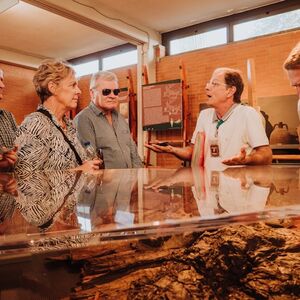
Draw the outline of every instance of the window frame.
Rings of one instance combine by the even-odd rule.
[[[134,45],[128,43],[122,45],[111,48],[93,53],[79,57],[68,60],[68,62],[74,65],[77,65],[89,62],[95,60],[99,60],[99,68],[97,69],[102,70],[103,68],[103,58],[125,53],[136,49],[138,48]]]
[[[173,40],[207,32],[225,27],[227,31],[227,43],[225,44],[213,46],[211,47],[218,47],[229,44],[233,42],[240,42],[238,41],[234,41],[233,30],[234,25],[275,15],[286,12],[295,10],[300,8],[299,0],[284,0],[284,1],[262,7],[220,18],[171,31],[162,33],[162,44],[166,49],[166,55],[170,55],[170,41]],[[102,62],[103,58],[119,54],[125,53],[132,50],[137,50],[136,46],[128,43],[118,46],[68,60],[72,64],[76,65],[94,60],[99,60],[99,70],[103,70],[103,64]],[[178,55],[192,51],[196,51],[209,48],[201,48],[171,55]],[[241,40],[241,42],[247,40],[275,34],[274,33],[264,35],[250,38],[249,39]],[[298,30],[298,28],[294,28],[283,32]]]
[[[228,16],[213,20],[197,24],[183,28],[168,32],[162,33],[162,44],[166,49],[166,55],[170,55],[170,43],[172,40],[190,36],[197,34],[206,32],[217,29],[223,27],[227,27],[227,44],[234,42],[240,42],[238,41],[234,41],[233,29],[234,25],[240,24],[249,21],[256,20],[290,11],[292,11],[300,8],[300,4],[298,0],[286,0],[284,1],[273,4]],[[299,26],[298,28],[294,28],[286,31],[298,30]],[[262,37],[263,36],[259,36],[250,38],[251,39]],[[192,51],[199,50],[208,48],[202,48],[200,49],[190,50]],[[264,36],[275,34],[274,33],[263,35]],[[179,53],[173,55],[181,55]],[[212,47],[218,47],[217,45]]]
[[[137,49],[133,49],[135,50],[129,50],[125,52],[112,54],[107,56],[103,56],[101,61],[102,63],[102,70],[111,70],[109,69],[105,69],[104,66],[104,59],[111,58],[113,58],[118,55],[123,55],[128,53],[131,52],[135,51],[136,52],[136,56],[137,54],[138,56]],[[124,67],[135,64],[137,63],[130,63],[124,66],[118,66],[122,68],[123,67]],[[116,67],[114,68],[119,68],[117,67]],[[137,59],[137,56],[136,57]]]
[[[180,38],[173,39],[169,40],[169,47],[168,51],[170,53],[166,55],[179,55],[179,54],[197,50],[220,46],[228,44],[229,38],[229,28],[228,24],[225,24],[225,26],[220,24],[217,25],[212,27],[210,27],[208,31],[207,28],[203,28],[205,29],[200,31],[196,30],[195,29],[194,34],[180,37]],[[195,36],[195,35],[207,33],[216,30],[225,28],[226,32],[226,41],[225,43],[213,46],[199,48],[195,48],[195,49],[182,52],[174,54],[171,54],[171,42],[175,40],[184,38],[189,37]]]
[[[97,61],[98,62],[97,71],[99,71],[99,66],[100,64],[99,59],[92,59],[94,60],[89,60],[85,62],[74,64],[73,65],[74,68],[76,73],[76,76],[80,77],[89,75],[93,73],[95,72],[93,72],[86,74],[80,74],[76,68],[77,67],[83,64],[87,64],[95,61],[95,62]]]

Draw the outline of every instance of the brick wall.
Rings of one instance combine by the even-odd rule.
[[[294,94],[295,90],[290,86],[286,75],[282,68],[282,64],[290,51],[300,39],[300,30],[270,36],[253,39],[246,41],[237,42],[227,45],[185,53],[178,55],[165,57],[157,64],[157,81],[161,81],[179,78],[180,74],[179,65],[182,59],[186,69],[188,89],[189,106],[189,110],[191,117],[188,122],[187,135],[191,138],[199,112],[199,103],[206,101],[205,88],[205,84],[209,79],[214,69],[218,67],[228,67],[237,68],[241,70],[244,76],[244,80],[247,81],[246,70],[246,62],[248,58],[254,58],[256,70],[257,92],[257,97],[268,97]],[[157,164],[161,166],[179,166],[180,162],[172,156],[163,154],[164,155],[158,155]],[[161,133],[158,138],[164,140],[168,138],[174,138],[173,131]],[[247,84],[245,84],[245,89],[242,96],[243,100],[247,99]]]
[[[0,63],[0,67],[4,72],[4,81],[5,85],[4,96],[0,104],[0,107],[5,109],[13,113],[15,117],[18,124],[22,122],[25,116],[35,110],[39,102],[39,99],[35,92],[32,80],[35,71],[31,69],[9,64]]]

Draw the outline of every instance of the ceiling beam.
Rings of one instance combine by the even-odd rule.
[[[120,22],[120,20],[114,20],[105,18],[94,10],[88,7],[81,6],[75,2],[69,1],[43,0],[22,0],[22,1],[40,8],[51,12],[74,21],[79,23],[90,27],[94,29],[113,36],[135,45],[141,45],[149,42],[151,34],[151,39],[158,40],[159,43],[160,38],[159,34],[155,34],[151,33],[151,30],[144,30],[144,28],[139,28],[133,25],[131,27],[129,24]]]

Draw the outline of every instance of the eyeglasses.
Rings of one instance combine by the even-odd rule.
[[[296,88],[300,88],[300,83],[296,83],[296,84],[291,85]]]
[[[118,96],[119,92],[120,94],[120,89],[112,89],[114,90],[110,89],[102,89],[102,94],[103,96],[107,96],[111,94],[112,93],[116,96]]]
[[[225,85],[223,86],[227,86],[227,84],[215,81],[210,81],[206,83],[206,85],[210,85],[214,88],[218,86]]]

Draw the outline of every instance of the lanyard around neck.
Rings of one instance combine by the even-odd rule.
[[[217,131],[219,128],[225,121],[221,119],[219,119],[217,123],[216,127]]]
[[[79,165],[82,165],[82,160],[74,146],[67,137],[61,128],[54,122],[51,114],[46,110],[42,108],[38,109],[37,112],[39,112],[43,114],[47,117],[48,117],[55,127],[59,130],[63,137],[65,141],[69,146],[70,148],[73,152],[75,156],[76,160]]]
[[[218,134],[218,130],[221,125],[231,116],[234,110],[237,105],[238,104],[233,104],[227,113],[223,116],[225,118],[223,119],[218,119],[216,127],[216,135]]]

